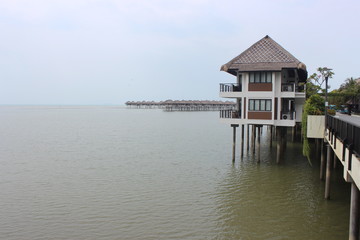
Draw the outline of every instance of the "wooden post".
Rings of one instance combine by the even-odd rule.
[[[241,158],[243,158],[244,152],[244,124],[242,124],[241,135]]]
[[[334,151],[333,158],[333,168],[336,169],[337,167],[337,157]]]
[[[330,186],[331,174],[332,164],[331,147],[328,143],[327,146],[327,156],[326,173],[325,191],[325,199],[330,199]]]
[[[349,233],[349,240],[358,240],[359,238],[359,216],[360,218],[359,209],[359,200],[360,195],[359,190],[354,182],[352,182],[351,191],[350,211]]]
[[[323,180],[324,180],[326,163],[325,160],[325,151],[326,151],[324,146],[324,142],[321,139],[320,146],[321,156],[320,173],[320,179]]]
[[[258,126],[258,130],[257,141],[258,148],[257,155],[257,163],[260,163],[260,138],[261,128],[262,127]]]
[[[232,161],[234,164],[235,160],[235,153],[236,137],[236,127],[238,127],[238,125],[236,124],[231,124],[231,127],[233,127],[233,142],[232,157]]]

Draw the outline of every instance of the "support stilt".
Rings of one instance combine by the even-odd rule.
[[[252,153],[255,154],[255,142],[256,132],[255,125],[252,125],[252,137],[251,141]]]
[[[336,169],[337,167],[337,160],[338,160],[336,155],[334,152],[333,157],[333,168]]]
[[[349,240],[358,240],[359,238],[359,226],[360,210],[359,206],[360,194],[359,190],[354,182],[352,182],[351,191],[350,213],[349,232]]]
[[[243,158],[244,152],[244,124],[242,124],[241,127],[241,159]]]
[[[332,164],[331,147],[328,143],[326,147],[327,149],[327,156],[326,173],[325,191],[325,199],[330,199],[330,182],[331,178]]]
[[[236,127],[240,126],[236,124],[232,124],[231,127],[233,127],[233,142],[232,157],[232,161],[234,164],[235,160],[235,153],[236,137]]]
[[[287,129],[289,128],[285,127],[282,127],[282,134],[281,139],[282,137],[282,143],[283,147],[282,151],[283,153],[286,149],[287,145]]]
[[[257,152],[257,163],[260,163],[260,138],[261,128],[259,125],[258,128],[257,143],[258,147]]]
[[[281,133],[281,127],[276,127],[277,141],[277,147],[276,162],[279,164],[281,160],[282,154],[282,145],[281,140],[282,142]]]
[[[292,142],[295,142],[296,130],[296,126],[292,127]]]
[[[274,127],[270,126],[270,145],[269,143],[270,147],[271,148],[272,148],[273,136],[273,128]]]
[[[325,170],[326,164],[325,155],[326,149],[325,149],[323,140],[321,140],[320,145],[321,156],[320,173],[320,179],[323,180],[325,179]]]
[[[250,142],[249,137],[249,124],[247,124],[247,152],[249,152],[249,140]]]

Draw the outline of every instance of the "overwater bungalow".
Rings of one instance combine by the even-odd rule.
[[[301,122],[302,110],[305,100],[305,94],[304,87],[307,77],[306,65],[301,62],[267,35],[239,55],[227,63],[221,66],[221,71],[224,71],[234,76],[234,83],[220,83],[220,97],[236,99],[236,110],[232,112],[222,112],[221,117],[223,122],[231,124],[243,124],[268,125],[290,127],[294,127],[296,123]]]

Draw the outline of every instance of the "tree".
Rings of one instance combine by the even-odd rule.
[[[360,85],[355,79],[351,77],[352,78],[347,78],[344,83],[340,86],[339,91],[348,96],[345,96],[345,100],[346,102],[351,100],[354,102],[359,98],[360,94]]]
[[[308,98],[311,96],[320,92],[325,93],[325,88],[322,88],[322,84],[323,85],[325,81],[325,77],[332,78],[332,77],[335,73],[330,69],[326,67],[320,67],[316,69],[318,73],[314,73],[307,79],[306,90],[306,98]],[[328,90],[330,87],[331,86],[328,86]]]

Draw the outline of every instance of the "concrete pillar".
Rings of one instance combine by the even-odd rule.
[[[334,151],[333,158],[333,168],[336,169],[337,167],[337,157]]]
[[[327,156],[326,173],[325,191],[325,199],[330,199],[330,184],[331,180],[332,162],[332,155],[331,157],[332,150],[330,145],[328,143],[327,145]]]
[[[257,141],[258,148],[257,155],[257,163],[260,163],[260,138],[261,128],[262,127],[258,126],[258,130]]]
[[[274,127],[270,126],[270,145],[269,143],[270,147],[271,148],[272,148],[273,136],[273,128]]]
[[[249,124],[247,124],[247,153],[249,150],[249,140],[250,142],[249,137]]]
[[[282,145],[281,141],[282,141],[281,135],[281,131],[280,128],[282,127],[276,127],[277,143],[277,147],[276,162],[279,164],[281,160],[282,156]]]
[[[281,139],[282,137],[282,143],[283,147],[282,152],[286,150],[287,146],[287,132],[288,128],[286,127],[282,127],[282,134]]]
[[[244,124],[242,124],[241,129],[241,158],[243,158],[244,152]]]
[[[235,160],[235,153],[236,137],[236,127],[240,126],[236,124],[231,124],[231,127],[233,127],[233,142],[232,157],[232,161],[234,164]]]
[[[296,124],[293,128],[292,126],[292,142],[295,142],[296,132]]]
[[[252,125],[252,136],[251,141],[252,153],[255,154],[255,142],[256,132],[255,125]]]
[[[278,134],[277,133],[278,127],[274,126],[274,140],[277,141]]]
[[[325,179],[325,169],[326,165],[325,154],[326,151],[324,146],[324,142],[322,140],[320,143],[321,158],[320,169],[320,179],[323,180]]]
[[[359,220],[360,216],[359,205],[359,200],[360,194],[359,190],[354,182],[352,182],[351,191],[350,211],[349,231],[349,240],[358,240],[359,238]]]

